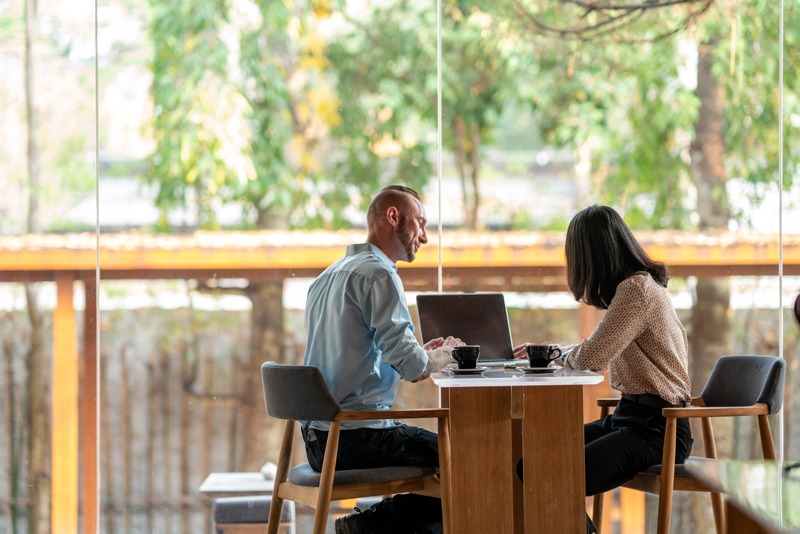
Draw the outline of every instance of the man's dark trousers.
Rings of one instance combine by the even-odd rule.
[[[336,470],[361,469],[401,466],[439,466],[438,435],[420,428],[399,425],[387,428],[366,428],[340,431]],[[441,499],[413,494],[402,494],[385,500],[373,506],[364,516],[364,531],[370,534],[399,533],[430,534],[442,532]],[[320,472],[323,464],[328,432],[314,429],[303,429],[302,433],[309,462],[313,469]]]

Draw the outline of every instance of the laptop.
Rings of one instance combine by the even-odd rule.
[[[507,312],[503,295],[499,293],[472,293],[468,294],[424,294],[416,297],[423,343],[439,337],[454,336],[469,345],[480,345],[480,364],[510,362],[522,363],[526,360],[513,360],[513,348]]]

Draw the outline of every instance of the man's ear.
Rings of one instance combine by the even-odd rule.
[[[395,207],[390,207],[386,213],[387,219],[392,226],[396,228],[399,224],[399,210]]]

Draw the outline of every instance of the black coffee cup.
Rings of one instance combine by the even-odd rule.
[[[453,357],[458,364],[459,369],[475,369],[479,358],[480,350],[480,345],[465,345],[463,346],[457,346],[452,349]]]
[[[526,350],[528,357],[530,367],[547,367],[550,362],[560,357],[562,353],[561,348],[556,345],[527,345]]]

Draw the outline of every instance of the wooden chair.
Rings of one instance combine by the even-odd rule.
[[[403,493],[412,493],[441,498],[445,533],[449,532],[450,518],[450,447],[447,409],[360,411],[343,410],[330,391],[319,369],[309,366],[282,365],[267,361],[261,368],[267,413],[272,417],[286,421],[280,452],[267,534],[276,534],[280,520],[284,499],[301,503],[316,508],[313,530],[313,534],[324,534],[330,501]],[[341,421],[388,419],[438,418],[439,469],[432,467],[408,466],[335,471]],[[308,462],[289,469],[296,421],[331,421],[321,474],[313,471]]]
[[[691,406],[680,408],[664,408],[662,412],[667,421],[662,464],[652,466],[639,473],[622,487],[629,488],[659,496],[658,534],[669,534],[673,491],[698,491],[711,493],[712,504],[717,534],[725,533],[722,495],[716,493],[686,472],[684,464],[675,465],[676,435],[676,423],[678,418],[701,418],[701,424],[705,457],[689,457],[693,461],[708,461],[717,457],[711,421],[713,417],[757,416],[764,459],[774,460],[776,456],[767,415],[780,412],[782,404],[785,370],[785,361],[781,358],[765,356],[725,356],[718,360],[700,396],[692,399]],[[593,521],[599,529],[602,524],[604,494],[594,495],[593,512]],[[616,406],[620,399],[598,399],[602,417],[608,415],[610,408]]]

